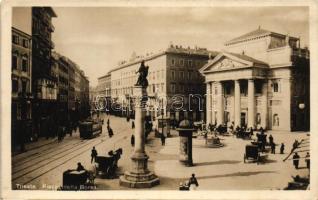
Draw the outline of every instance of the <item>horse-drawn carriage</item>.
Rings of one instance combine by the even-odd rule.
[[[258,147],[259,146],[253,145],[246,145],[245,150],[244,158],[244,162],[245,164],[247,160],[251,159],[257,162],[257,164],[259,164],[261,157],[260,158],[260,153]]]
[[[121,156],[122,152],[122,148],[120,148],[115,151],[115,153],[112,151],[111,150],[108,154],[108,156],[97,156],[95,162],[98,163],[97,168],[97,174],[100,175],[101,175],[101,177],[111,178],[115,176],[116,170],[118,167],[117,163]]]
[[[95,188],[91,182],[90,177],[90,172],[85,170],[82,170],[78,171],[75,169],[70,169],[63,172],[63,186],[59,189],[64,190],[88,190],[93,189]]]

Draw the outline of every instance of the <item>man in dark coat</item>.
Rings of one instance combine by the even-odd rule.
[[[93,159],[95,163],[96,159],[96,158],[98,154],[95,148],[94,146],[93,149],[91,151],[91,164],[93,161]]]
[[[296,151],[293,157],[293,164],[295,167],[295,169],[298,169],[300,156],[297,154],[297,153]]]
[[[136,128],[135,127],[135,124],[133,120],[132,122],[132,129]]]
[[[305,157],[306,166],[309,170],[310,168],[310,155],[308,151]]]
[[[280,149],[280,154],[284,154],[284,150],[285,146],[284,143],[282,143]]]
[[[132,134],[131,139],[131,146],[133,147],[135,143],[135,139],[134,134]]]
[[[161,141],[163,147],[165,144],[165,137],[163,133],[161,135]]]
[[[274,154],[275,154],[275,149],[276,145],[273,141],[270,145],[271,145],[271,153]]]

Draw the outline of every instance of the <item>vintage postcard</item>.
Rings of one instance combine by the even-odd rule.
[[[23,1],[1,1],[1,198],[8,199],[213,199],[317,199],[317,140],[316,107],[317,97],[315,75],[317,72],[317,1],[254,1],[152,1]]]

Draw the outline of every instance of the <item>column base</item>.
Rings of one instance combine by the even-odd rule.
[[[160,180],[159,179],[154,173],[150,172],[143,174],[137,174],[130,172],[124,172],[126,173],[122,176],[120,176],[120,186],[122,186],[132,188],[150,188],[152,187],[160,184]]]

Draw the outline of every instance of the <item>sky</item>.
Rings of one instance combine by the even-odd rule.
[[[254,30],[260,26],[264,29],[301,38],[301,46],[309,46],[309,13],[307,7],[289,7],[284,7],[166,7],[98,7],[83,8],[63,7],[53,7],[58,17],[53,19],[53,25],[56,27],[51,39],[55,42],[55,50],[61,54],[68,57],[78,64],[89,78],[91,86],[97,86],[97,78],[103,76],[111,69],[117,66],[119,61],[124,60],[128,60],[134,52],[138,55],[144,55],[151,52],[155,53],[168,47],[171,42],[175,45],[189,46],[193,48],[196,46],[213,50],[222,50],[224,43],[234,38]]]

